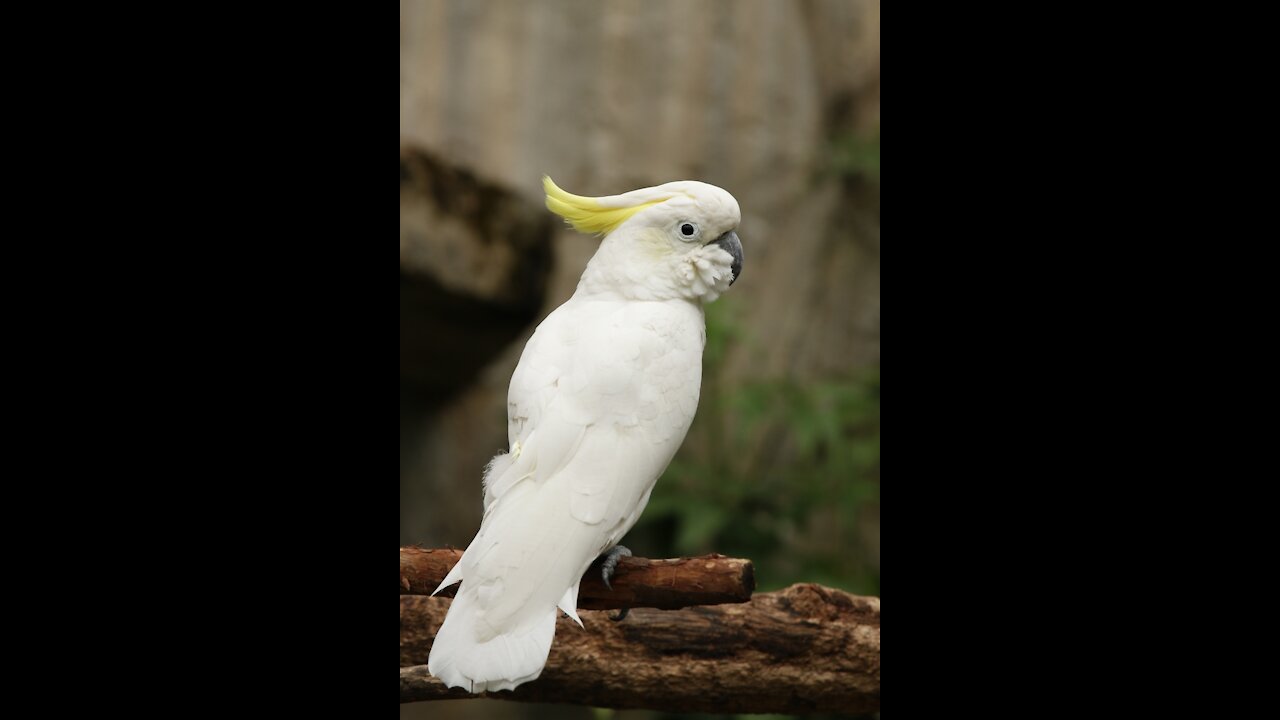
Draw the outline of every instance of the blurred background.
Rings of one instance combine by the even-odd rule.
[[[735,194],[745,215],[739,231],[747,256],[743,279],[709,308],[703,396],[695,425],[636,528],[624,541],[638,556],[658,558],[714,552],[754,559],[762,592],[811,581],[861,594],[880,595],[880,2],[852,0],[400,0],[400,544],[465,547],[480,524],[482,467],[506,445],[505,400],[508,382],[525,342],[543,317],[569,297],[599,241],[573,233],[543,208],[540,179],[545,172],[569,192],[600,197],[685,178],[716,184]],[[653,717],[658,714],[471,701],[401,706],[401,717]]]

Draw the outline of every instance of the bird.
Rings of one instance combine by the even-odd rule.
[[[583,628],[576,606],[581,578],[598,557],[606,557],[602,572],[607,585],[619,558],[631,554],[620,542],[639,519],[657,482],[684,441],[698,407],[706,336],[704,306],[725,294],[743,273],[744,249],[736,231],[741,221],[740,203],[725,189],[699,181],[678,181],[612,196],[588,197],[566,193],[548,176],[542,177],[547,208],[575,230],[603,238],[571,298],[551,313],[529,338],[510,382],[507,407],[509,449],[490,460],[483,474],[483,519],[475,537],[435,593],[462,582],[430,651],[428,672],[448,685],[476,693],[511,690],[540,677],[549,655],[560,610]]]

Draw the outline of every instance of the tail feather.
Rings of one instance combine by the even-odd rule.
[[[498,635],[485,642],[478,641],[474,632],[474,599],[464,585],[435,638],[429,658],[429,672],[451,687],[459,687],[474,693],[510,690],[539,677],[546,662],[555,633],[557,612],[552,608],[541,618],[525,624],[515,630]]]
[[[581,627],[585,628],[583,623],[577,612],[577,600],[581,583],[580,581],[569,588],[558,604],[558,608],[564,612]]]

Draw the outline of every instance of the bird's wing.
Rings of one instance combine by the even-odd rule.
[[[509,413],[513,449],[508,466],[493,468],[487,488],[485,517],[480,531],[464,556],[461,576],[478,589],[486,622],[493,632],[501,632],[527,607],[539,606],[538,600],[564,601],[596,555],[616,543],[638,516],[654,484],[682,442],[696,408],[701,376],[701,316],[672,315],[672,310],[646,303],[569,303],[546,320],[528,344],[510,388]]]
[[[700,313],[693,308],[646,303],[569,303],[550,316],[529,341],[511,382],[508,406],[510,453],[497,459],[486,484],[486,511],[517,482],[554,477],[573,460],[583,473],[572,483],[575,496],[575,518],[596,524],[607,511],[601,495],[624,480],[617,475],[632,467],[651,482],[663,471],[687,431],[696,410],[701,380],[701,356],[705,340]],[[613,462],[602,465],[608,472],[592,472],[589,459],[593,452],[619,452]],[[599,433],[584,447],[588,431]]]
[[[487,470],[485,512],[479,532],[443,586],[464,581],[434,642],[429,664],[431,672],[451,686],[469,687],[473,692],[508,689],[538,677],[545,664],[555,630],[556,606],[575,617],[579,581],[596,555],[615,544],[638,518],[656,481],[684,439],[695,410],[701,379],[701,354],[704,341],[701,312],[686,304],[672,307],[649,303],[575,303],[571,301],[546,320],[527,344],[508,396],[512,451],[497,458]]]

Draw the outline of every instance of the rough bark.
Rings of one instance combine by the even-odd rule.
[[[856,596],[815,585],[797,585],[779,592],[757,595],[747,604],[692,608],[678,611],[636,610],[622,623],[614,623],[602,612],[582,612],[585,630],[562,616],[543,676],[513,692],[490,693],[486,697],[519,701],[568,703],[611,708],[639,708],[673,712],[805,714],[817,712],[851,714],[873,713],[880,709],[880,599]],[[426,669],[431,643],[452,601],[440,598],[401,596],[400,703],[476,697],[457,689],[448,689]]]
[[[644,607],[671,610],[695,606],[749,602],[755,587],[754,569],[751,561],[713,555],[704,557],[661,560],[622,558],[611,581],[612,591],[603,584],[598,560],[587,572],[580,587],[578,608],[596,610]],[[459,550],[400,548],[400,591],[402,595],[431,595],[463,553]],[[457,587],[442,591],[441,597],[453,597]]]

